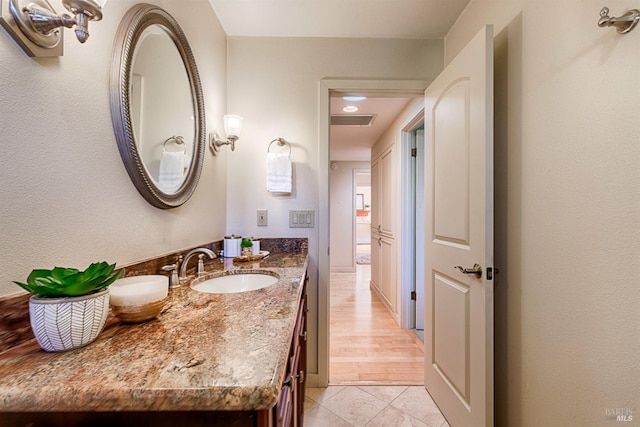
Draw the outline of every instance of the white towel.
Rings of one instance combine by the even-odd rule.
[[[184,166],[185,156],[183,151],[179,151],[171,152],[167,151],[162,153],[160,161],[158,184],[159,189],[165,193],[174,193],[182,184],[184,180]]]
[[[279,153],[268,153],[267,158],[267,191],[274,193],[291,193],[292,189],[292,169],[290,155],[287,153],[277,154]]]

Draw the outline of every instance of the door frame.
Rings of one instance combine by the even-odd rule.
[[[411,302],[412,285],[415,280],[415,272],[417,262],[413,240],[415,233],[415,209],[413,198],[410,193],[415,191],[411,168],[411,150],[414,137],[413,132],[424,123],[424,107],[413,118],[406,123],[401,132],[401,169],[400,173],[401,187],[411,192],[401,192],[401,227],[400,268],[401,286],[400,290],[401,306],[401,329],[411,329],[415,323],[415,311]]]
[[[309,386],[314,387],[327,387],[329,378],[329,343],[330,321],[329,317],[330,301],[329,296],[330,266],[329,249],[330,251],[329,220],[330,199],[329,194],[329,173],[330,157],[329,153],[330,117],[330,94],[335,91],[364,92],[373,96],[412,96],[424,95],[424,91],[433,80],[396,80],[344,79],[321,79],[318,86],[319,94],[319,138],[318,161],[318,191],[319,195],[318,222],[318,334],[317,374],[308,374]]]

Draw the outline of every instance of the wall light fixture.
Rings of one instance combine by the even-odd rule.
[[[88,21],[98,21],[102,19],[102,12],[107,0],[62,0],[62,4],[68,11],[72,12],[74,16],[66,14],[58,15],[47,0],[0,0],[0,23],[29,56],[61,56],[63,51],[63,32],[59,30],[60,27],[75,28],[76,37],[82,44],[89,38]]]
[[[225,145],[230,145],[232,152],[235,148],[235,143],[239,138],[240,133],[242,126],[242,117],[237,115],[227,115],[223,116],[225,132],[227,136],[227,141],[221,140],[216,130],[210,135],[209,146],[214,156],[218,154],[219,148]]]

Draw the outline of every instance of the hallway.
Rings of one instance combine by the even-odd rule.
[[[309,427],[368,427],[381,426],[448,427],[449,425],[423,386],[423,357],[422,344],[412,331],[400,329],[391,317],[377,296],[369,288],[371,266],[358,264],[356,273],[332,273],[331,277],[330,384],[328,388],[308,388],[304,405],[305,425]]]
[[[391,317],[376,294],[370,290],[369,283],[371,271],[371,265],[357,265],[357,273],[331,273],[330,296],[330,369],[329,384],[334,385],[346,384],[405,385],[423,385],[423,355],[422,344],[413,331],[401,329]]]

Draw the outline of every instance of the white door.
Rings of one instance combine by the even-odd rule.
[[[425,201],[426,205],[425,244],[425,385],[452,427],[494,426],[493,399],[493,31],[492,26],[485,26],[425,91]],[[456,268],[471,269],[476,263],[482,268],[481,276],[463,272]]]

